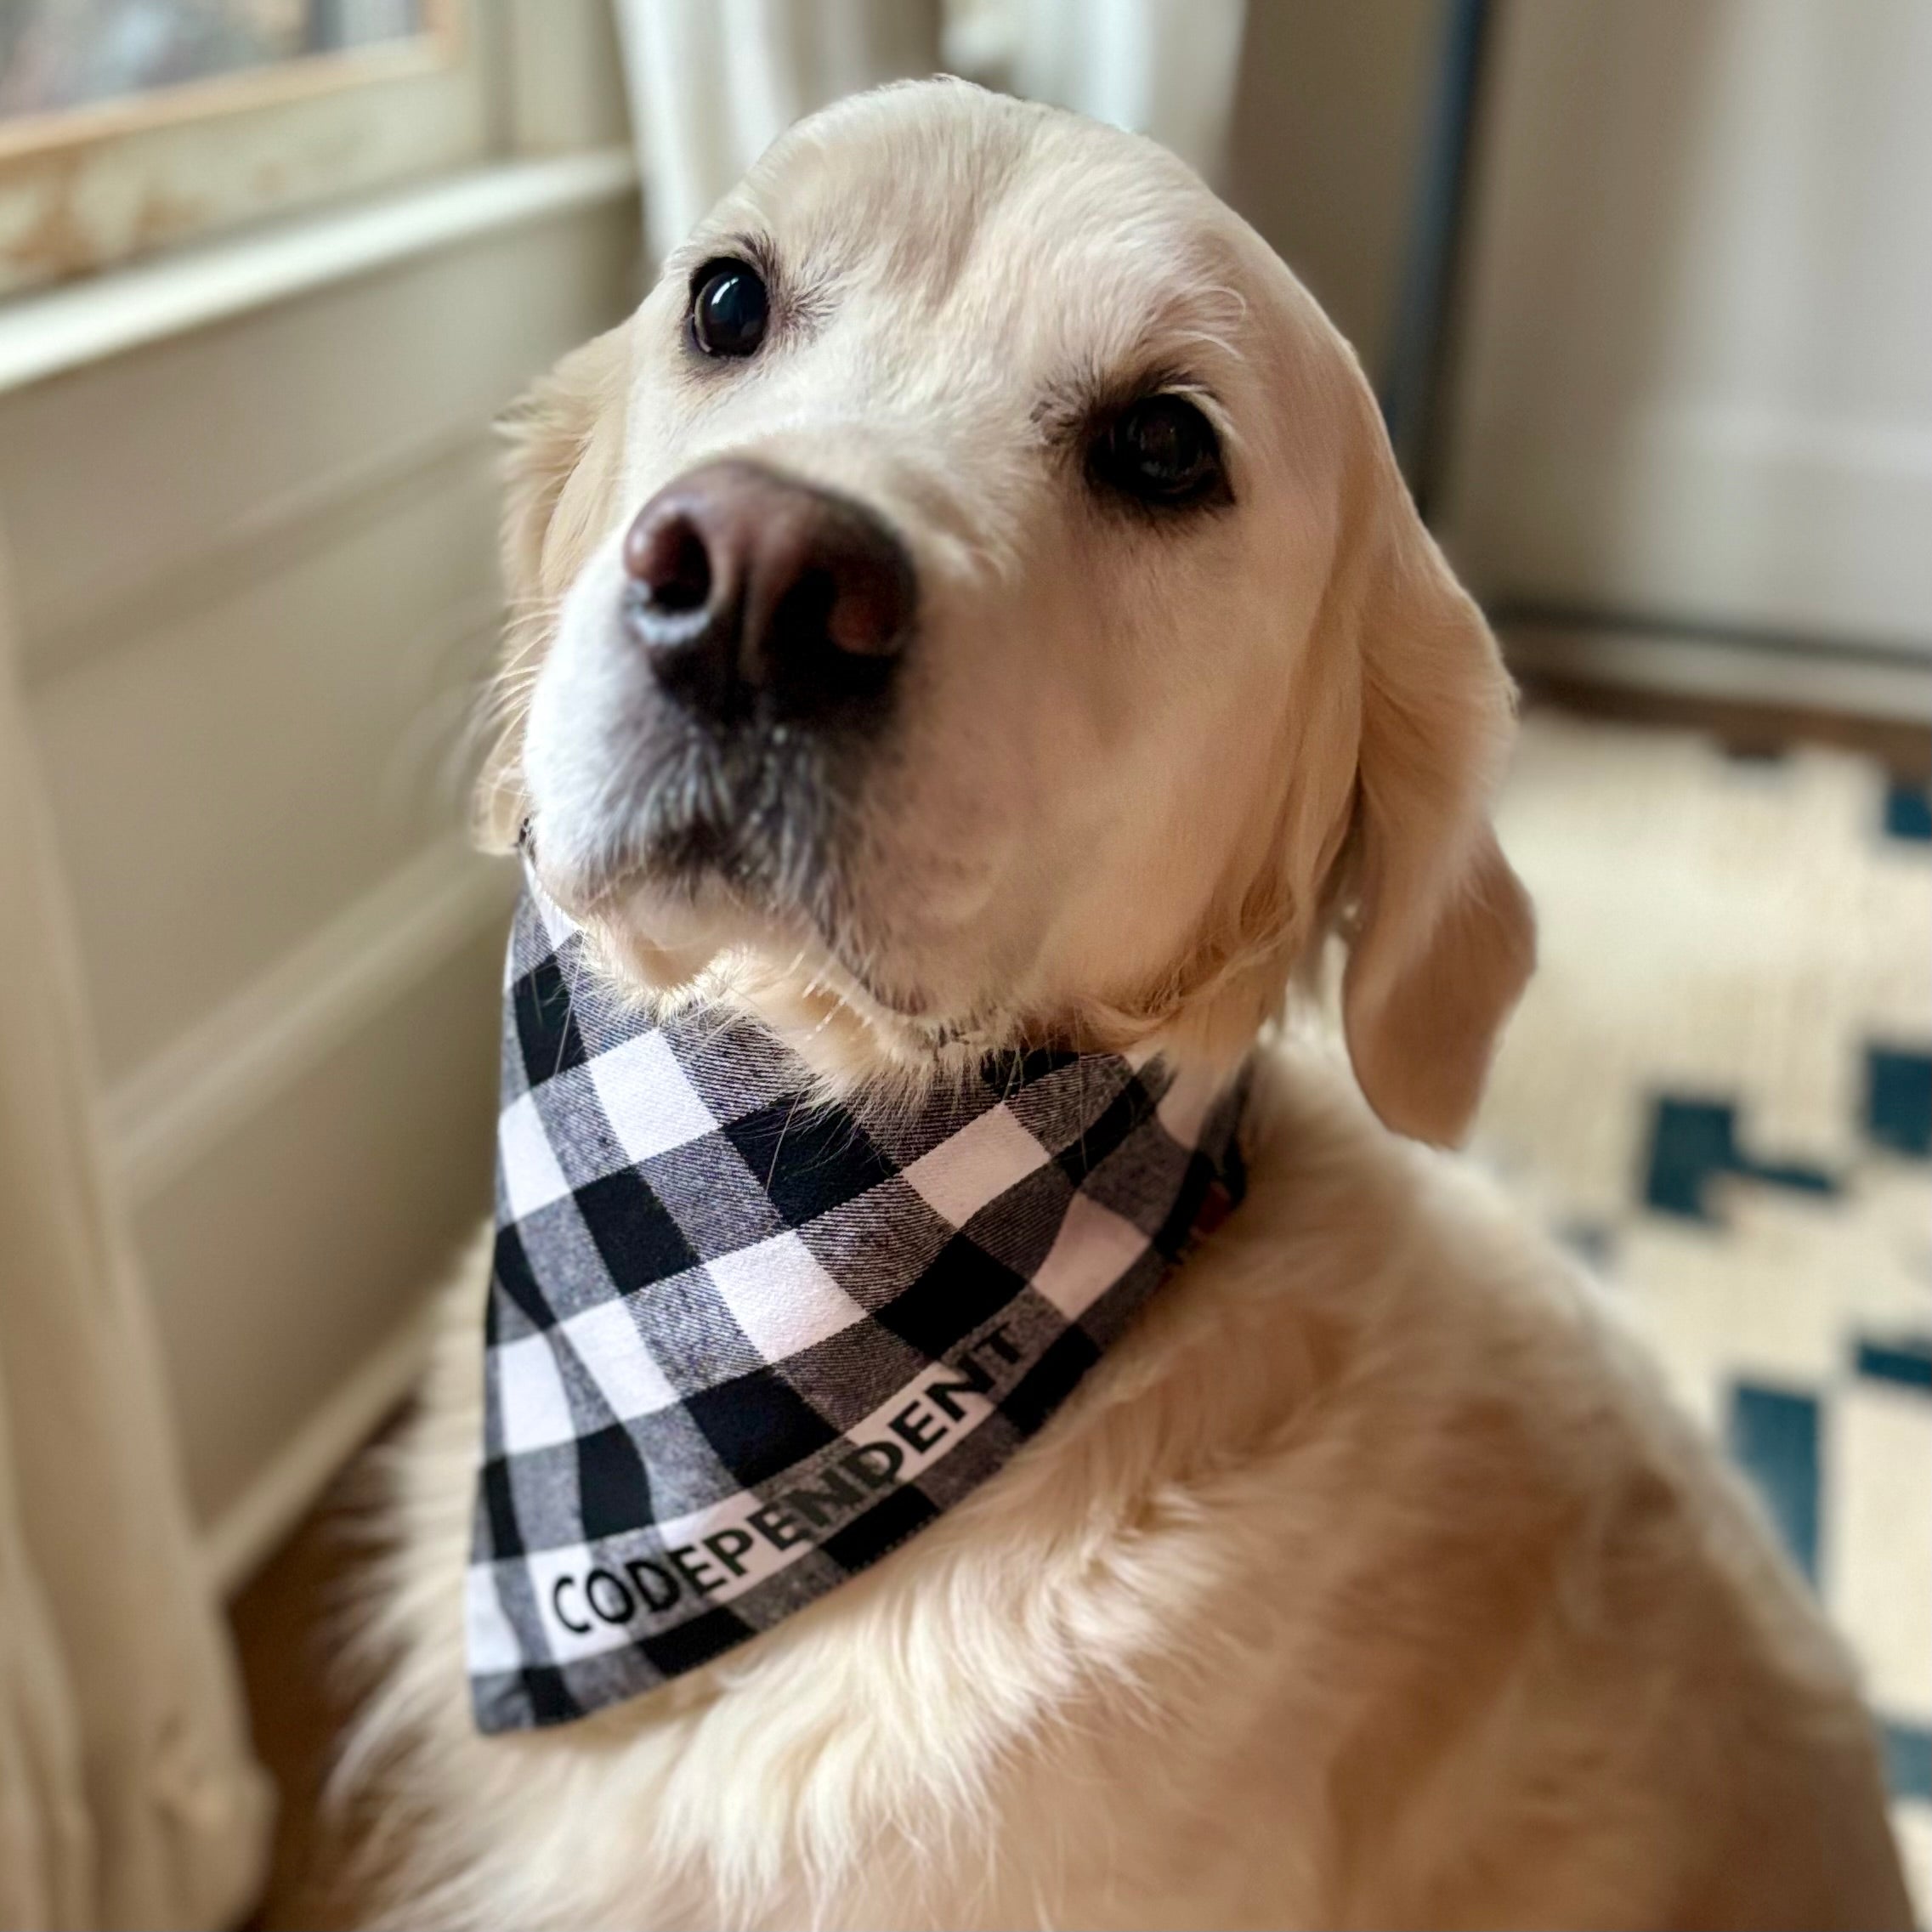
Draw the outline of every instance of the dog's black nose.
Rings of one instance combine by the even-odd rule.
[[[827,720],[881,696],[910,629],[915,602],[915,575],[904,546],[876,515],[856,502],[743,460],[708,463],[668,484],[638,513],[623,541],[626,620],[665,688],[699,715],[721,723],[762,713],[804,721]]]

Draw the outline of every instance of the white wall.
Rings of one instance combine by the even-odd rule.
[[[1494,50],[1446,520],[1452,552],[1485,596],[1932,653],[1932,7],[1910,0],[1522,0],[1503,9]]]
[[[610,323],[636,299],[636,198],[608,193],[565,211],[489,230],[0,396],[0,530],[13,553],[29,709],[77,915],[113,1129],[159,1311],[197,1511],[230,1568],[301,1493],[302,1463],[343,1453],[343,1418],[383,1398],[380,1363],[461,1235],[488,1207],[506,866],[471,858],[462,846],[462,724],[499,628],[492,416],[556,355]]]
[[[1285,258],[1356,347],[1373,380],[1382,379],[1414,211],[1421,146],[1444,27],[1441,0],[1249,0],[1229,140],[1226,197]]]

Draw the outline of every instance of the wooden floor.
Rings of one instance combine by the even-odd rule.
[[[257,1751],[278,1789],[280,1800],[271,1867],[263,1897],[248,1924],[249,1932],[332,1932],[365,1923],[354,1867],[355,1833],[325,1801],[325,1786],[359,1691],[343,1637],[370,1556],[365,1472],[358,1464],[344,1473],[229,1606]]]

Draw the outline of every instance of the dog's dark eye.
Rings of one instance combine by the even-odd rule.
[[[1197,406],[1181,395],[1162,393],[1146,396],[1130,405],[1107,424],[1090,448],[1090,472],[1101,484],[1152,505],[1176,507],[1198,502],[1226,490],[1219,441],[1211,422]]]
[[[769,299],[765,283],[755,269],[739,260],[720,260],[706,264],[694,279],[689,325],[693,343],[706,356],[743,359],[755,354],[764,339],[769,319]]]

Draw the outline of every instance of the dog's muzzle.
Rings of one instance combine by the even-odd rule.
[[[862,724],[879,715],[912,628],[917,601],[916,575],[904,545],[878,516],[858,502],[746,461],[725,459],[690,471],[660,490],[640,512],[624,538],[623,618],[627,632],[643,650],[660,688],[699,724],[719,728],[779,722],[808,728]]]

